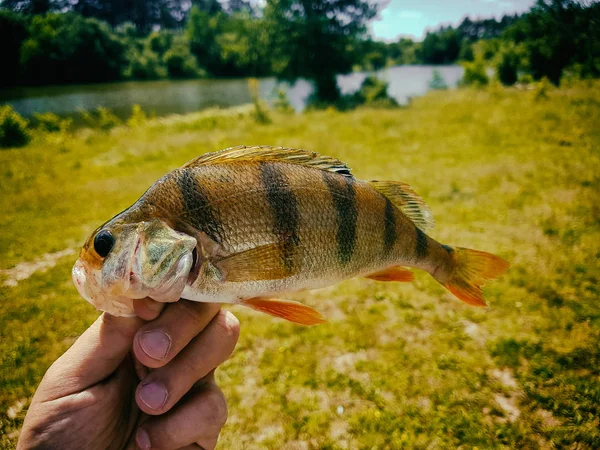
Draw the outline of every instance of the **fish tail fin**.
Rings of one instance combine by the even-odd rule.
[[[459,247],[452,247],[449,252],[452,259],[452,263],[450,271],[450,276],[443,281],[437,280],[459,299],[468,304],[475,306],[486,306],[482,289],[486,282],[500,277],[509,267],[509,263],[505,260],[495,255],[485,252]]]

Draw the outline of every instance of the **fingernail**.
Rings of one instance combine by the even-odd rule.
[[[157,410],[161,409],[167,401],[168,395],[166,388],[162,384],[151,382],[153,383],[143,384],[140,390],[140,398],[150,409]]]
[[[144,430],[140,428],[137,430],[136,437],[136,442],[139,448],[145,450],[149,449],[151,448],[151,444],[148,433]]]
[[[154,359],[161,360],[165,358],[171,346],[171,339],[165,332],[158,330],[153,330],[142,333],[140,337],[140,345],[143,351],[149,356]]]

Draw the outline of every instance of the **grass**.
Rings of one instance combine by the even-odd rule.
[[[600,268],[600,83],[591,83],[548,92],[545,98],[528,91],[506,90],[435,92],[415,100],[410,107],[392,110],[362,109],[348,113],[321,111],[293,117],[271,113],[271,124],[257,125],[248,109],[202,113],[103,132],[82,132],[75,137],[36,138],[28,147],[0,152],[0,269],[10,269],[19,263],[39,260],[43,255],[78,247],[96,225],[132,203],[159,176],[201,153],[240,144],[300,146],[337,157],[349,163],[358,177],[408,181],[429,202],[438,223],[431,235],[441,242],[495,252],[513,263],[509,273],[486,289],[489,309],[475,309],[460,303],[428,276],[420,273],[413,284],[384,284],[356,278],[322,290],[291,296],[321,309],[330,323],[309,330],[238,307],[232,308],[242,323],[242,334],[235,354],[216,374],[229,402],[230,418],[220,440],[220,449],[314,449],[557,448],[590,449],[600,447]],[[92,307],[78,297],[69,276],[74,254],[12,286],[0,286],[0,447],[13,447],[27,402],[46,369],[98,315]],[[0,284],[13,275],[2,271]]]

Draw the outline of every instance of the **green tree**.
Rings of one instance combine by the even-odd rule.
[[[600,42],[599,35],[600,11],[600,4],[596,2],[588,4],[574,0],[538,0],[527,14],[504,33],[503,37],[518,44],[522,44],[526,50],[529,69],[535,80],[539,80],[546,76],[555,84],[559,83],[561,75],[564,69],[573,64],[580,64],[584,67],[583,76],[600,76]]]
[[[340,94],[335,75],[349,72],[357,61],[357,55],[348,51],[354,40],[363,37],[366,31],[366,24],[376,13],[375,5],[365,0],[267,0],[265,15],[270,36],[273,69],[280,78],[292,80],[302,77],[312,80],[315,87],[314,97],[322,102],[335,102],[339,100]]]
[[[29,27],[29,38],[22,43],[20,54],[22,74],[25,81],[32,84],[41,84],[109,81],[119,79],[124,63],[124,45],[106,24],[95,19],[87,19],[77,14],[71,13],[62,14],[53,13],[42,16],[34,16]]]
[[[20,68],[20,50],[22,43],[28,36],[27,25],[27,21],[24,15],[19,14],[6,10],[0,10],[0,41],[2,44],[2,70],[0,70],[0,86],[10,86],[18,83]]]
[[[424,62],[430,64],[446,64],[455,62],[458,58],[462,42],[462,37],[454,28],[442,28],[435,32],[428,32],[422,44],[422,57]]]
[[[190,47],[191,51],[197,58],[198,62],[202,67],[206,67],[210,74],[223,75],[223,63],[221,57],[221,50],[217,42],[217,37],[221,34],[226,17],[220,10],[213,14],[205,10],[201,10],[198,6],[194,6],[191,11],[186,30],[187,36],[190,42]]]
[[[515,84],[518,78],[519,61],[519,57],[512,49],[508,49],[501,54],[500,61],[497,66],[497,72],[498,78],[503,85],[510,86]]]

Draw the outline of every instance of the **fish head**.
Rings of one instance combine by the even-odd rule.
[[[161,302],[172,302],[178,300],[185,286],[195,259],[196,239],[184,233],[178,232],[159,219],[153,219],[132,223],[124,223],[117,220],[110,221],[96,229],[87,240],[72,270],[73,281],[82,297],[100,310],[118,316],[134,316],[133,300],[148,297]]]

